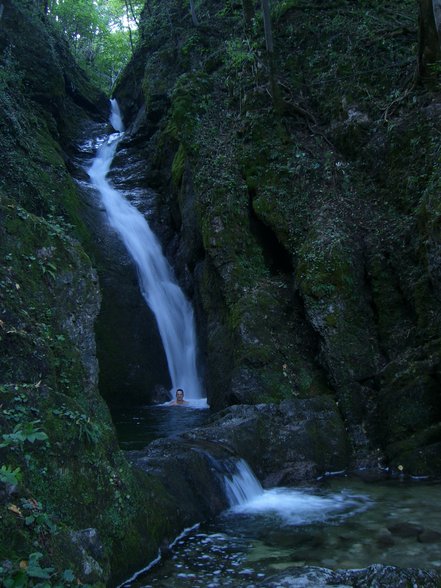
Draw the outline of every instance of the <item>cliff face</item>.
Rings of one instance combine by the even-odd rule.
[[[0,183],[0,482],[0,585],[31,585],[35,579],[66,585],[108,581],[110,574],[122,575],[154,554],[158,520],[162,519],[161,485],[133,473],[119,449],[108,410],[98,391],[98,367],[95,355],[94,325],[101,299],[96,274],[84,249],[89,239],[81,221],[77,189],[66,168],[67,154],[78,134],[106,115],[107,101],[89,83],[84,74],[76,66],[63,43],[34,8],[34,3],[4,1],[0,27],[0,149],[2,156]],[[152,491],[159,492],[151,505]]]
[[[240,3],[196,2],[199,26],[194,27],[188,8],[176,0],[150,1],[143,14],[141,44],[116,91],[130,129],[124,148],[143,169],[143,181],[158,191],[154,223],[187,291],[196,303],[206,371],[206,385],[211,405],[217,408],[233,403],[255,403],[294,397],[329,396],[337,403],[346,425],[356,461],[360,464],[384,458],[386,463],[412,474],[440,473],[440,312],[438,151],[437,142],[441,112],[435,96],[412,84],[417,17],[413,1],[406,1],[395,8],[380,0],[373,6],[341,0],[327,7],[319,0],[305,4],[280,0],[273,5],[273,32],[277,51],[273,76],[279,81],[277,102],[271,101],[271,84],[260,8],[250,3],[254,18],[247,23]]]

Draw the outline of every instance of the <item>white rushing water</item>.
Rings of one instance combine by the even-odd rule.
[[[226,495],[229,502],[230,506],[234,506],[246,503],[263,494],[264,492],[262,487],[248,464],[245,460],[241,459],[239,461],[228,464],[229,474],[224,476],[224,482],[226,491]]]
[[[110,135],[107,141],[101,145],[88,172],[92,183],[100,194],[111,225],[117,232],[124,243],[137,268],[142,295],[155,316],[165,352],[173,389],[180,388],[184,390],[186,400],[202,399],[201,383],[197,371],[196,361],[197,347],[193,310],[189,302],[176,282],[171,268],[162,252],[159,242],[142,214],[124,198],[122,194],[109,183],[107,176],[118,145],[124,134],[124,128],[117,101],[112,99],[112,111],[110,121],[117,133]]]
[[[235,505],[231,510],[235,513],[258,516],[263,515],[269,515],[278,519],[280,523],[287,525],[302,525],[339,519],[343,519],[356,513],[362,512],[371,506],[369,499],[363,495],[355,495],[348,492],[335,493],[324,496],[310,492],[286,488],[274,488],[269,490],[265,490],[260,494],[255,496],[246,502]]]
[[[229,473],[223,476],[227,498],[230,504],[230,513],[253,515],[268,515],[277,517],[282,524],[293,525],[300,525],[353,515],[370,507],[372,502],[364,495],[356,495],[349,492],[329,493],[325,496],[306,491],[302,491],[291,488],[275,488],[268,490],[263,489],[248,464],[242,459],[227,465]]]

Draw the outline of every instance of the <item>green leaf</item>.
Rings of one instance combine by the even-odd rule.
[[[45,441],[49,439],[46,433],[39,431],[40,432],[36,432],[28,434],[27,438],[25,439],[32,443],[33,443],[37,440],[41,441]]]
[[[3,583],[5,588],[24,588],[28,585],[26,570],[20,570],[14,574],[13,578],[4,578]]]
[[[75,580],[75,576],[72,570],[68,569],[67,569],[63,572],[62,577],[62,579],[68,582],[72,582]]]
[[[42,568],[40,565],[39,560],[43,557],[43,553],[35,552],[30,555],[29,560],[29,564],[26,572],[29,577],[34,578],[44,579],[46,580],[50,578],[55,568]]]
[[[2,465],[0,468],[0,481],[7,484],[15,485],[19,483],[22,479],[22,475],[21,471],[19,467],[13,469],[12,466],[6,465]]]

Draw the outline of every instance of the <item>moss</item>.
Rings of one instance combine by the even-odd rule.
[[[184,172],[186,155],[185,157],[185,150],[181,142],[173,160],[171,172],[172,174],[172,181],[175,188],[179,188],[181,184],[182,178]]]
[[[440,465],[440,456],[439,452],[441,444],[440,424],[436,423],[425,429],[423,429],[405,439],[391,444],[387,446],[386,452],[392,467],[397,473],[416,476],[421,475],[430,475],[436,477],[439,471]]]
[[[333,394],[322,371],[317,366],[306,361],[302,361],[299,366],[296,375],[296,380],[299,396],[308,398],[314,396],[320,396]]]
[[[207,110],[210,97],[210,84],[208,76],[203,72],[199,71],[194,73],[183,74],[179,77],[173,90],[171,111],[169,120],[165,132],[169,134],[177,140],[180,140],[188,151],[194,150],[196,146],[194,134],[199,126],[199,116]]]
[[[297,268],[297,274],[301,284],[302,291],[307,295],[318,299],[335,295],[352,297],[354,289],[353,269],[351,265],[350,246],[347,236],[334,227],[321,227],[320,231],[314,230],[307,238],[304,245],[299,252],[299,262]]]
[[[402,442],[410,436],[416,434],[418,439],[418,431],[428,429],[441,419],[441,411],[438,403],[437,382],[439,367],[438,344],[431,347],[427,346],[407,357],[405,362],[400,358],[390,364],[385,372],[383,386],[383,392],[380,405],[384,416],[383,423],[384,435],[389,444]]]
[[[329,327],[333,327],[337,326],[337,319],[335,314],[333,313],[331,313],[327,315],[326,314],[325,319],[326,325]]]
[[[264,390],[261,396],[257,397],[255,400],[256,403],[263,402],[276,402],[291,398],[294,394],[294,391],[284,376],[282,371],[279,375],[272,369],[265,369],[260,376],[264,387]]]

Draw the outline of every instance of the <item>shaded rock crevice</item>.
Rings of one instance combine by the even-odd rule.
[[[271,275],[275,275],[280,274],[293,277],[294,269],[291,255],[280,242],[277,236],[271,228],[262,221],[260,219],[253,206],[253,201],[256,196],[256,191],[252,189],[248,189],[249,201],[248,205],[249,215],[249,229],[254,236],[258,244],[261,248],[265,263]]]

